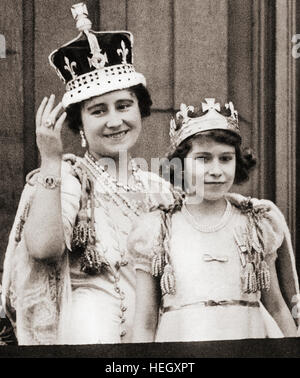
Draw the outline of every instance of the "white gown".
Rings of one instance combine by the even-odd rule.
[[[135,306],[135,274],[133,258],[127,248],[127,238],[133,223],[143,211],[147,210],[147,201],[149,201],[149,193],[143,193],[141,200],[138,193],[129,192],[128,196],[132,199],[132,195],[140,201],[139,214],[115,204],[101,189],[101,183],[94,181],[95,204],[94,218],[96,239],[95,250],[99,249],[100,244],[105,247],[105,256],[110,268],[92,276],[81,271],[81,255],[72,251],[71,245],[73,230],[80,207],[81,185],[75,176],[69,163],[62,162],[61,204],[66,245],[68,250],[57,265],[31,259],[27,250],[22,233],[20,239],[16,238],[21,220],[27,205],[34,195],[35,187],[27,184],[23,192],[14,224],[11,232],[4,265],[3,288],[3,301],[7,313],[15,327],[19,345],[48,344],[84,344],[129,342],[131,338]],[[157,176],[148,172],[139,171],[139,175],[146,185],[151,184],[152,191],[159,195],[150,194],[152,203],[170,205],[173,200],[169,184],[165,183]],[[155,189],[158,184],[164,187],[164,194]]]
[[[199,341],[275,337],[283,337],[281,330],[260,301],[260,291],[248,294],[244,293],[242,288],[240,255],[234,237],[233,230],[246,228],[246,216],[236,207],[228,202],[228,208],[220,222],[215,227],[199,227],[184,207],[172,215],[170,251],[170,260],[174,272],[176,289],[175,294],[165,294],[162,299],[162,310],[156,334],[156,341],[160,342],[179,341]],[[136,229],[130,237],[130,244],[136,255],[136,269],[140,269],[150,273],[153,250],[160,227],[158,213],[154,212],[143,216]],[[273,212],[271,217],[263,221],[265,241],[265,251],[267,260],[277,259],[277,251],[283,240],[283,232]],[[255,303],[255,307],[238,305],[226,305],[204,306],[203,301],[243,301]]]

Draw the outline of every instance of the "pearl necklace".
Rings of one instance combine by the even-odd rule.
[[[133,200],[129,200],[126,196],[122,194],[122,190],[126,192],[141,192],[146,188],[140,177],[138,173],[138,168],[136,164],[132,158],[130,162],[132,169],[132,174],[135,181],[134,185],[125,185],[117,181],[117,179],[112,177],[105,169],[104,167],[97,163],[93,156],[87,152],[85,153],[84,159],[90,172],[91,172],[99,185],[103,193],[107,195],[118,207],[122,209],[123,213],[127,216],[131,217],[132,212],[136,214],[136,215],[140,215],[141,211],[141,206],[138,202]]]
[[[186,206],[186,203],[184,203],[182,208],[182,212],[185,217],[192,225],[195,228],[199,231],[208,233],[217,231],[224,227],[227,223],[231,216],[232,208],[230,201],[226,200],[226,207],[225,211],[220,220],[217,224],[213,225],[201,224],[200,223],[196,221],[195,217],[190,213]]]

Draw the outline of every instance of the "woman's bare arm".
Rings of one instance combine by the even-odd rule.
[[[32,257],[40,259],[45,259],[58,257],[63,253],[65,246],[62,216],[60,185],[56,185],[53,189],[46,188],[41,183],[37,183],[36,191],[24,228],[25,241],[29,252]],[[48,101],[46,97],[39,107],[36,118],[36,129],[37,143],[41,157],[40,179],[51,176],[59,180],[61,177],[61,164],[62,152],[61,129],[66,116],[65,112],[55,121],[63,105],[59,104],[53,109],[55,97],[52,95]],[[46,126],[46,120],[50,118],[53,122],[53,127]]]

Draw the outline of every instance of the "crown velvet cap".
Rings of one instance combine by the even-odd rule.
[[[206,103],[202,103],[202,111],[205,113],[201,116],[195,116],[194,107],[181,104],[180,111],[176,113],[176,120],[171,118],[170,125],[170,133],[169,131],[171,146],[171,151],[174,151],[183,141],[192,136],[206,131],[217,130],[225,130],[233,133],[241,137],[238,121],[238,112],[235,110],[232,101],[225,105],[225,110],[229,116],[221,114],[221,107],[219,103],[215,103],[215,98],[205,98]]]
[[[146,81],[143,75],[135,71],[133,64],[133,37],[131,33],[127,31],[97,32],[91,30],[91,22],[87,17],[88,13],[85,4],[79,3],[72,7],[72,13],[77,23],[76,25],[80,32],[77,38],[64,45],[50,54],[49,59],[51,66],[54,67],[58,75],[66,85],[66,92],[63,97],[62,102],[65,109],[72,104],[100,95],[116,90],[125,89],[135,85],[142,84],[146,86]]]

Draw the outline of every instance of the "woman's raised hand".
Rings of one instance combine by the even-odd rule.
[[[38,109],[36,116],[36,136],[37,144],[41,157],[42,162],[45,161],[49,161],[60,160],[62,156],[63,152],[63,148],[61,136],[61,132],[63,124],[66,118],[66,111],[59,115],[59,114],[62,109],[62,102],[58,103],[53,109],[55,99],[55,95],[52,94],[49,99],[45,97],[42,102]]]

